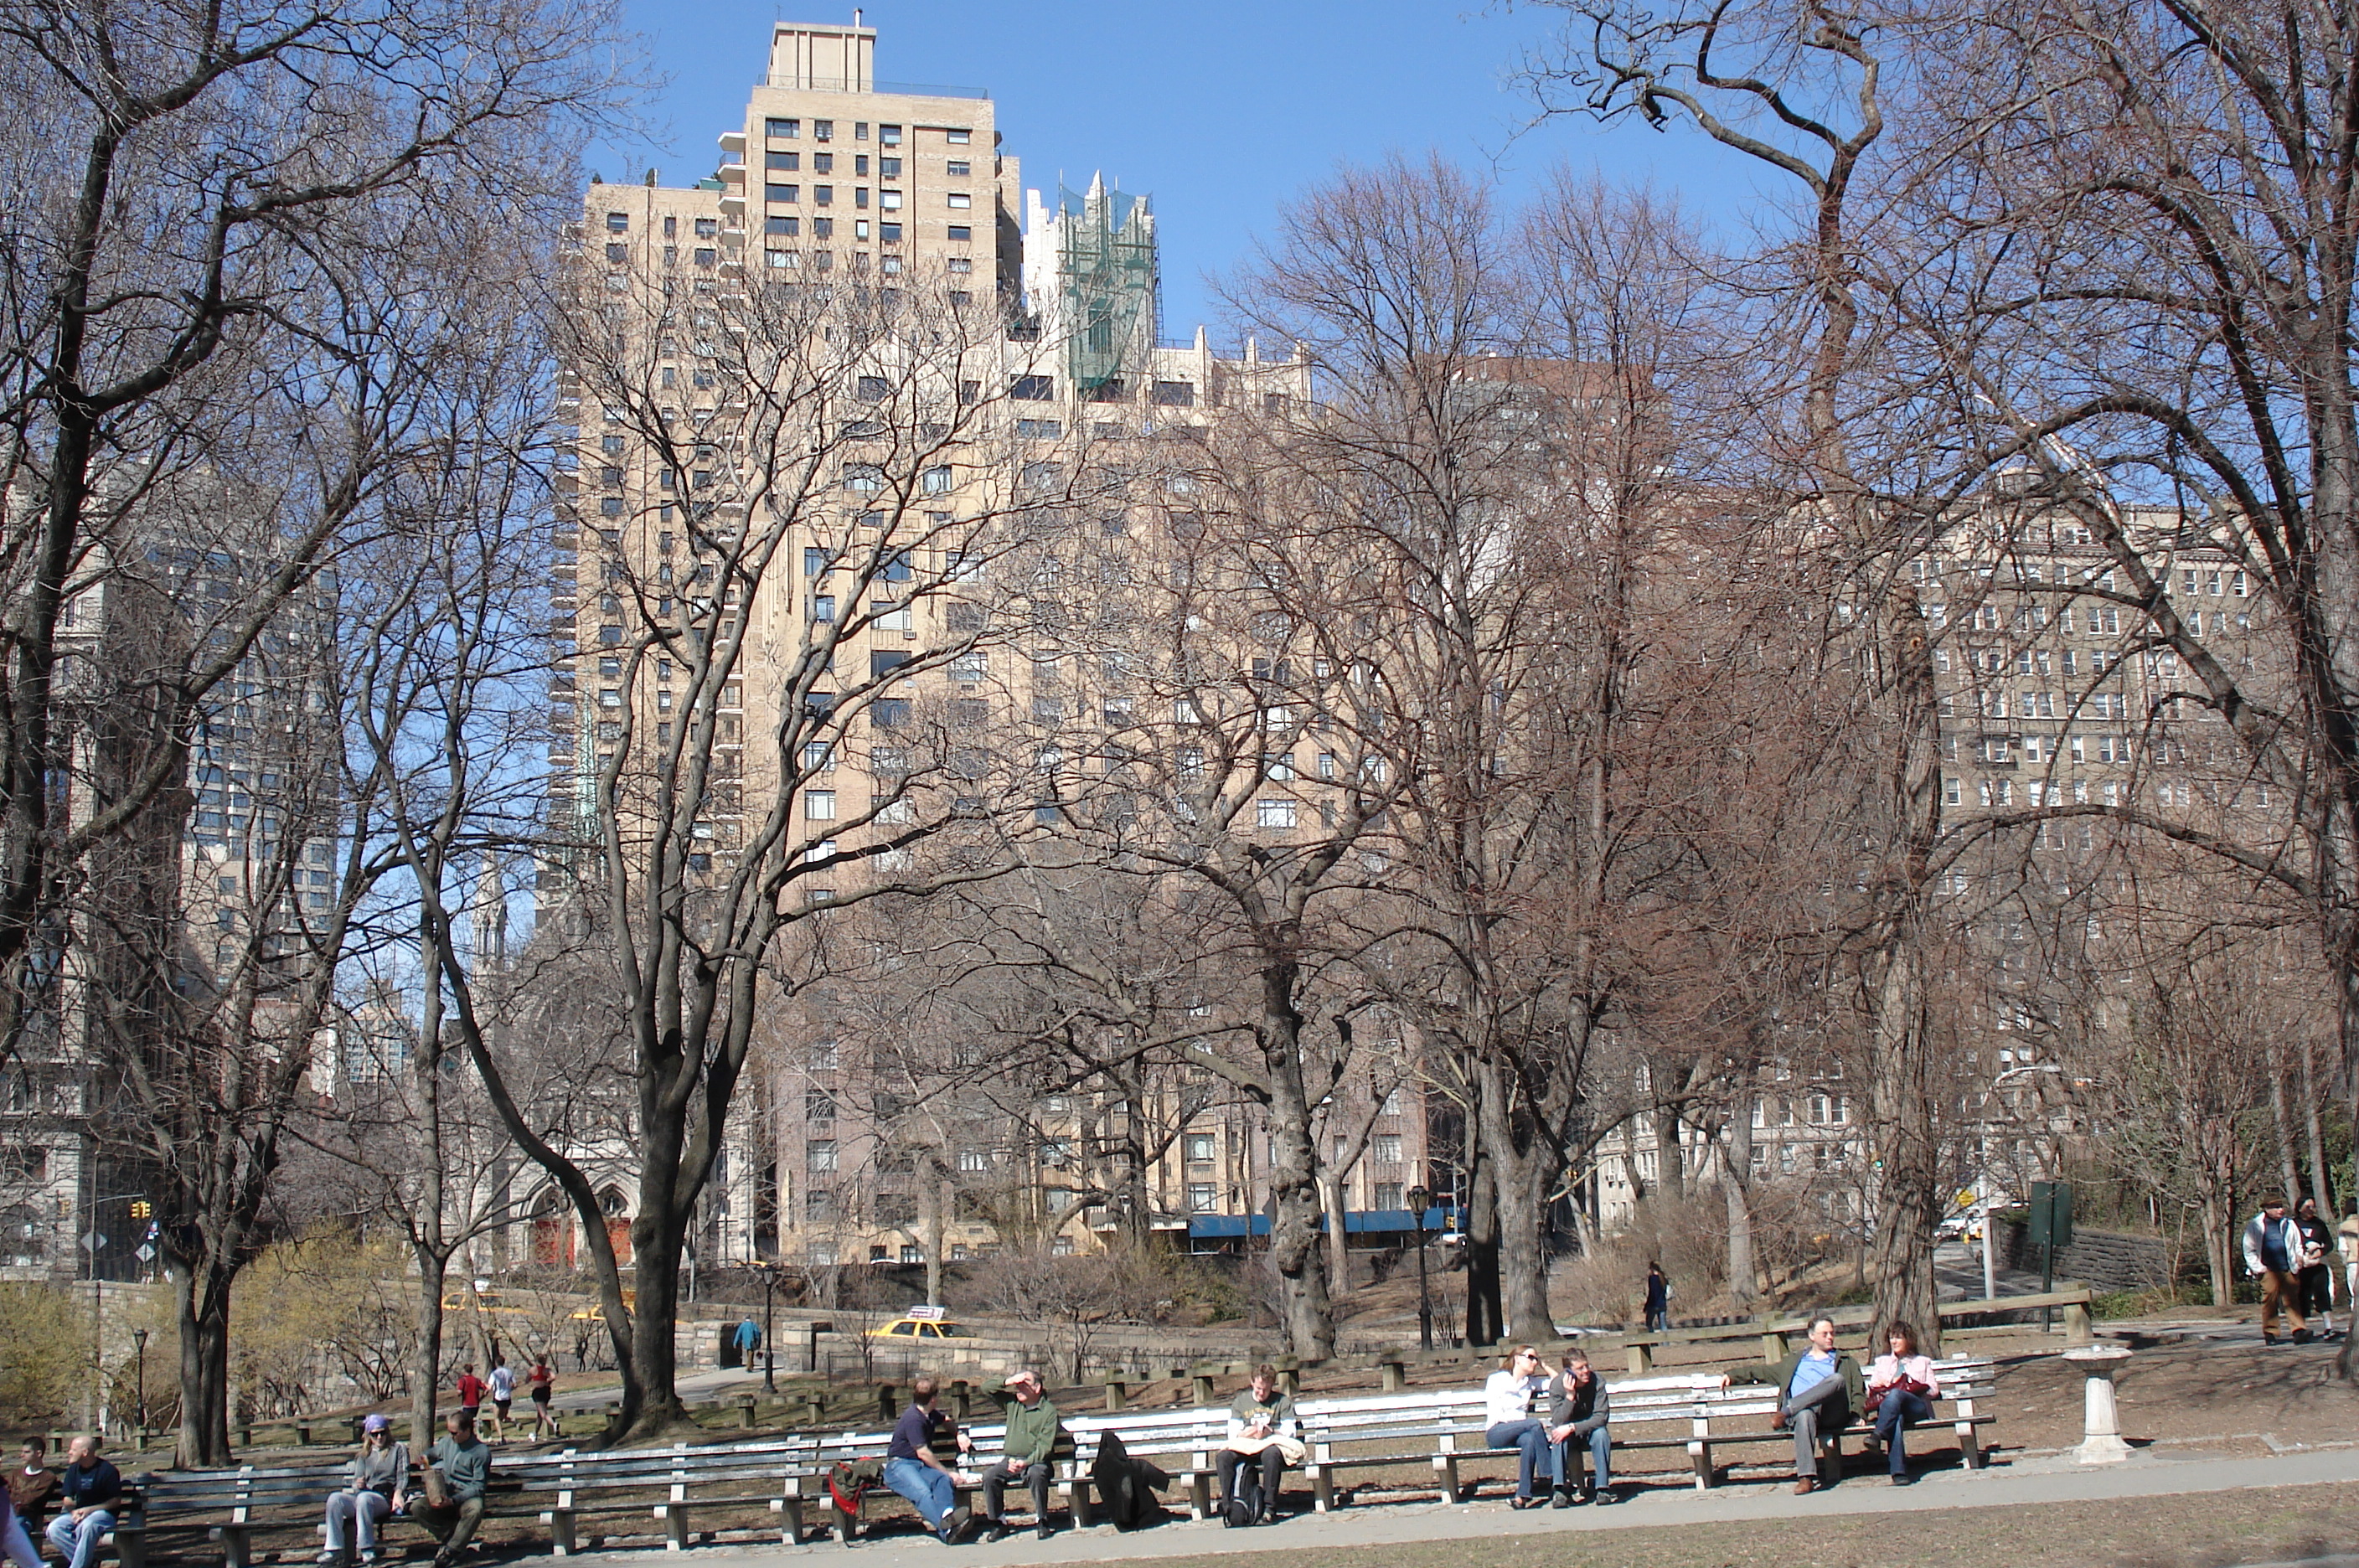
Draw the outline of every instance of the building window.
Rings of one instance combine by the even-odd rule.
[[[1009,396],[1016,400],[1031,401],[1046,401],[1054,398],[1054,376],[1041,375],[1024,375],[1012,378]]]
[[[1182,1137],[1184,1159],[1192,1163],[1209,1163],[1216,1158],[1216,1135],[1211,1132],[1190,1132]]]
[[[954,146],[969,145],[971,138],[971,131],[966,128],[948,128],[945,133],[947,144]]]
[[[1186,1185],[1186,1201],[1190,1214],[1217,1214],[1219,1206],[1217,1183],[1207,1181],[1202,1182],[1190,1182]]]
[[[812,189],[812,200],[816,205],[824,206],[832,205],[832,187],[828,185],[815,185]]]
[[[799,202],[799,186],[795,184],[771,183],[765,185],[765,199],[768,203],[791,204]]]
[[[1151,400],[1156,406],[1187,408],[1195,406],[1195,387],[1192,382],[1158,380],[1152,385]]]
[[[800,133],[800,122],[799,118],[770,117],[766,120],[766,135],[771,138],[790,139],[799,137]]]
[[[1256,801],[1256,818],[1258,827],[1265,830],[1294,828],[1296,824],[1296,802],[1289,799],[1263,799]]]
[[[837,1194],[832,1187],[815,1186],[805,1189],[804,1211],[806,1220],[821,1223],[833,1222],[841,1216]],[[832,1262],[833,1251],[832,1244],[822,1244],[812,1250],[813,1261],[819,1261],[820,1249],[824,1248],[827,1261]]]
[[[1400,1210],[1406,1208],[1403,1185],[1397,1182],[1379,1182],[1375,1184],[1373,1192],[1373,1207],[1378,1210]]]
[[[810,1140],[806,1146],[808,1170],[814,1172],[835,1172],[838,1169],[838,1144],[833,1138]]]
[[[1402,1161],[1402,1140],[1398,1134],[1375,1135],[1372,1141],[1373,1158],[1378,1165],[1397,1165]]]
[[[807,1122],[831,1123],[836,1119],[837,1103],[832,1092],[822,1089],[807,1090],[804,1096],[804,1116]]]
[[[947,227],[946,239],[951,242],[971,242],[973,237],[971,225],[951,224]]]
[[[837,815],[835,792],[832,790],[809,790],[805,792],[806,821],[834,821]]]
[[[606,229],[612,233],[627,233],[629,226],[628,213],[617,212],[609,212],[606,215]]]

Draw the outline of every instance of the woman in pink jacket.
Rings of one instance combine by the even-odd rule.
[[[1937,1388],[1931,1358],[1919,1353],[1915,1330],[1906,1322],[1895,1321],[1887,1331],[1888,1352],[1874,1359],[1867,1375],[1868,1401],[1876,1437],[1886,1447],[1892,1485],[1908,1486],[1914,1478],[1907,1464],[1903,1434],[1906,1424],[1932,1420],[1931,1399]]]

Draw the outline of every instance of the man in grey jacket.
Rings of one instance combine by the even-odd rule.
[[[1563,1356],[1560,1372],[1549,1382],[1550,1403],[1548,1435],[1559,1449],[1558,1473],[1562,1478],[1551,1503],[1559,1508],[1593,1500],[1602,1506],[1618,1501],[1610,1486],[1610,1398],[1603,1379],[1598,1377],[1584,1353],[1575,1348]],[[1588,1476],[1575,1490],[1575,1481],[1582,1476],[1584,1450],[1588,1457]]]

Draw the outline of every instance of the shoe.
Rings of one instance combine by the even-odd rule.
[[[1913,1485],[1918,1477],[1912,1473],[1904,1472],[1890,1475],[1890,1484],[1895,1486],[1906,1486]]]
[[[993,1520],[984,1532],[981,1538],[984,1544],[995,1544],[1006,1539],[1010,1532],[1005,1523],[999,1520]]]
[[[959,1544],[968,1538],[975,1522],[970,1509],[959,1506],[944,1518],[943,1539],[946,1544]]]
[[[432,1561],[432,1568],[451,1568],[455,1560],[455,1555],[448,1548],[437,1551]]]
[[[1798,1496],[1809,1495],[1817,1489],[1819,1484],[1814,1477],[1800,1477],[1796,1480],[1793,1492]]]
[[[321,1551],[316,1559],[317,1563],[322,1564],[334,1563],[342,1558],[342,1552],[334,1549],[327,1549]]]
[[[2263,1343],[2265,1346],[2275,1346],[2280,1342],[2277,1334],[2265,1333],[2263,1336]]]
[[[1035,1532],[1036,1538],[1041,1541],[1046,1541],[1051,1539],[1055,1532],[1050,1525],[1044,1520],[1036,1525]]]
[[[2292,1343],[2296,1345],[2304,1345],[2310,1343],[2312,1336],[2310,1331],[2306,1328],[2295,1331],[2292,1336]]]
[[[1608,1506],[1617,1504],[1623,1500],[1618,1494],[1609,1488],[1599,1490],[1591,1495],[1591,1499],[1598,1506]]]
[[[1518,1510],[1528,1509],[1544,1506],[1544,1499],[1535,1497],[1518,1496],[1510,1499],[1510,1508]]]
[[[1575,1498],[1573,1494],[1560,1488],[1552,1494],[1550,1500],[1550,1508],[1561,1509],[1574,1506]]]
[[[377,1552],[373,1549],[363,1551],[359,1555],[359,1562],[364,1565],[375,1565],[379,1560]]]

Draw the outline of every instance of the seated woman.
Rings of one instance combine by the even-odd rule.
[[[356,1538],[360,1562],[372,1564],[377,1561],[376,1532],[379,1523],[403,1506],[411,1458],[406,1445],[392,1440],[388,1417],[371,1413],[364,1422],[363,1444],[353,1456],[346,1487],[330,1496],[325,1509],[326,1545],[319,1559],[322,1563],[342,1561],[348,1549],[348,1532]]]
[[[1549,1476],[1551,1492],[1561,1487],[1562,1477],[1546,1422],[1534,1415],[1535,1407],[1547,1396],[1549,1381],[1538,1353],[1528,1345],[1513,1352],[1487,1379],[1484,1388],[1486,1410],[1486,1444],[1493,1450],[1516,1449],[1519,1454],[1517,1491],[1509,1506],[1519,1509],[1542,1506],[1548,1500],[1535,1493],[1535,1479],[1545,1471]]]
[[[1913,1326],[1897,1320],[1887,1329],[1888,1352],[1874,1359],[1867,1377],[1867,1403],[1874,1421],[1876,1439],[1886,1446],[1892,1485],[1909,1485],[1914,1478],[1907,1465],[1903,1435],[1907,1423],[1931,1421],[1935,1377],[1931,1358],[1919,1353]]]
[[[1278,1388],[1276,1368],[1266,1364],[1254,1370],[1249,1389],[1237,1395],[1228,1414],[1226,1446],[1215,1456],[1224,1524],[1272,1524],[1285,1465],[1302,1462],[1306,1452],[1297,1435],[1297,1414],[1290,1396]]]

